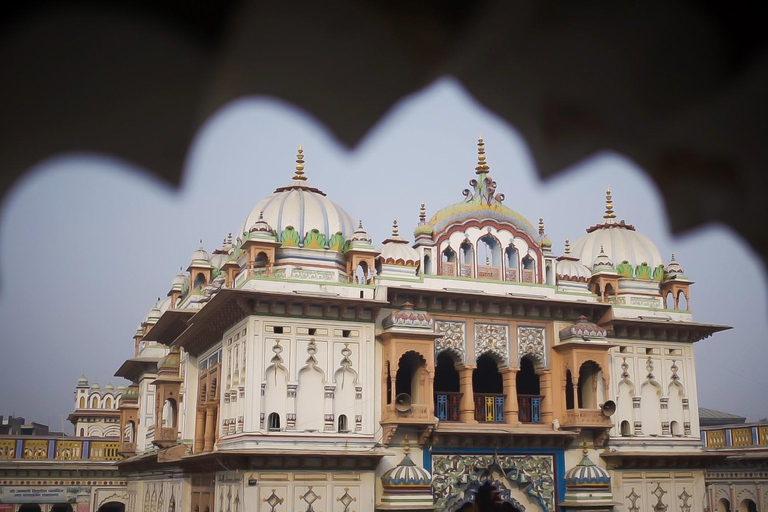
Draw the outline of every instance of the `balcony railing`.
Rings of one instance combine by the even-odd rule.
[[[534,283],[534,270],[530,269],[523,269],[522,272],[522,282],[527,283]]]
[[[471,278],[472,276],[472,264],[467,264],[461,263],[459,266],[460,273],[460,277]]]
[[[736,426],[732,427],[709,427],[702,430],[702,439],[707,449],[728,449],[739,448],[760,447],[764,448],[768,446],[768,425],[756,423]]]
[[[21,459],[26,460],[101,461],[114,461],[122,459],[118,452],[121,442],[114,440],[69,437],[65,438],[26,436],[0,436],[0,460],[12,460]]]
[[[477,270],[477,274],[478,279],[496,280],[500,279],[501,272],[500,268],[493,266],[482,265],[478,265]]]
[[[463,393],[451,392],[435,392],[435,413],[438,419],[442,421],[459,421],[460,417],[459,410],[460,399]]]
[[[475,406],[475,420],[479,422],[504,423],[504,405],[506,395],[500,394],[474,394]]]
[[[518,395],[518,401],[519,411],[518,418],[521,423],[541,423],[541,406],[542,396],[528,395]]]
[[[441,275],[448,276],[455,276],[456,272],[455,263],[451,262],[442,262],[441,269]]]
[[[505,280],[508,281],[514,281],[514,282],[518,281],[518,273],[516,268],[509,268],[505,270]]]

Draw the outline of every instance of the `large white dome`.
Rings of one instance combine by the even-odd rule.
[[[586,235],[575,242],[573,246],[572,254],[580,259],[581,263],[590,269],[602,249],[616,267],[626,260],[633,268],[643,263],[653,268],[664,264],[659,250],[649,238],[635,230],[634,226],[627,224],[623,221],[617,222],[613,210],[610,189],[606,193],[606,212],[601,223],[588,229]]]
[[[295,245],[326,249],[331,248],[342,249],[331,242],[336,233],[342,233],[341,243],[351,238],[355,230],[355,224],[351,216],[342,208],[326,197],[325,193],[308,185],[303,170],[303,152],[300,147],[297,159],[296,172],[288,186],[277,188],[274,193],[260,201],[253,209],[243,224],[240,234],[247,232],[259,219],[262,214],[264,220],[274,229],[278,241],[286,245],[294,245],[290,240],[283,240],[283,232],[291,226],[299,237]],[[311,236],[309,242],[305,244],[307,237],[315,229],[322,238]]]

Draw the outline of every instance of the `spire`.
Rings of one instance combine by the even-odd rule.
[[[409,454],[410,450],[410,444],[409,442],[407,432],[404,437],[403,444],[403,452],[407,455]]]
[[[671,262],[676,262],[675,255],[674,253],[671,253]]]
[[[569,255],[570,253],[570,242],[568,238],[566,238],[565,241],[565,255]]]
[[[476,168],[476,174],[482,174],[490,172],[490,168],[486,161],[485,148],[484,140],[481,134],[478,138],[477,147],[478,145],[478,162]]]
[[[395,217],[393,221],[392,232],[392,238],[398,238],[399,236],[399,231],[398,227],[397,218]]]
[[[545,229],[543,217],[539,217],[538,228],[538,232],[540,236],[544,236],[545,232]]]
[[[292,179],[294,180],[305,181],[308,179],[304,174],[304,168],[303,149],[301,145],[299,145],[295,169],[297,169]]]
[[[617,218],[613,210],[612,193],[609,186],[606,190],[606,207],[604,217],[607,220]]]
[[[423,200],[420,205],[419,216],[419,223],[423,225],[424,224],[426,223],[426,212],[425,203]]]

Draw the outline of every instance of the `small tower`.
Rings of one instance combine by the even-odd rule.
[[[210,283],[213,266],[210,262],[210,256],[203,248],[201,239],[200,246],[193,254],[187,270],[190,274],[189,277],[190,293],[202,293],[204,287]]]
[[[263,217],[263,212],[260,212],[259,218],[243,235],[242,249],[246,254],[247,261],[246,266],[251,274],[259,274],[265,276],[271,275],[275,259],[276,248],[280,246],[273,229]]]
[[[371,284],[373,277],[373,271],[375,267],[375,260],[379,253],[372,245],[372,240],[363,227],[362,220],[360,220],[358,227],[353,236],[350,240],[345,254],[345,258],[347,263],[346,269],[350,282],[356,282],[358,277],[357,274],[358,266],[362,271],[362,282],[358,284]]]
[[[420,205],[419,214],[419,222],[413,233],[414,235],[414,243],[413,248],[420,254],[420,275],[435,275],[437,267],[437,258],[434,237],[434,228],[427,222],[426,215],[426,204],[422,201]]]
[[[87,408],[88,392],[90,388],[89,383],[87,378],[83,375],[78,381],[76,388],[75,395],[75,410]]]
[[[416,274],[420,261],[420,256],[418,252],[409,245],[407,241],[399,235],[397,219],[393,220],[392,235],[384,241],[378,260],[379,275],[382,277],[390,277],[410,279],[414,279],[418,276]]]
[[[158,362],[158,376],[153,382],[156,390],[155,411],[156,423],[153,444],[161,448],[166,448],[177,444],[178,432],[179,395],[182,378],[180,378],[180,353],[178,347],[172,347],[167,355]]]
[[[404,456],[398,465],[384,473],[381,477],[383,491],[380,504],[382,509],[386,507],[387,510],[433,510],[432,476],[427,470],[416,465],[410,457],[410,448],[407,433],[403,441],[403,448]]]
[[[182,267],[179,273],[173,279],[171,288],[166,296],[170,297],[170,308],[175,309],[179,300],[183,294],[185,285],[187,285],[187,275],[183,273]]]
[[[616,295],[619,288],[619,276],[610,259],[606,254],[602,245],[600,252],[593,263],[592,268],[592,277],[590,281],[590,290],[597,295],[601,302],[606,302],[608,298]]]
[[[139,392],[138,385],[134,383],[129,386],[123,393],[119,402],[120,418],[120,427],[121,439],[118,453],[125,456],[132,456],[136,454],[137,443],[136,439],[139,414]]]
[[[588,511],[593,512],[613,512],[615,507],[621,504],[614,502],[611,487],[611,479],[606,470],[595,464],[590,460],[585,442],[583,449],[583,455],[581,461],[567,472],[565,476],[565,500],[559,504],[564,512]]]
[[[664,276],[660,289],[662,297],[666,298],[672,294],[673,301],[667,301],[667,309],[671,309],[680,310],[680,295],[683,295],[685,299],[685,310],[690,311],[690,286],[695,283],[689,280],[682,267],[676,260],[674,253],[672,253],[670,262],[665,269]]]

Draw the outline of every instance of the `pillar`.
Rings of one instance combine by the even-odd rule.
[[[641,397],[635,396],[632,398],[633,406],[633,412],[632,412],[634,427],[634,435],[638,436],[642,435],[641,406]]]
[[[512,425],[520,426],[518,406],[516,384],[516,379],[519,368],[506,368],[501,371],[503,380],[503,389],[506,396],[504,410],[505,423]]]
[[[460,384],[460,389],[462,394],[460,402],[460,421],[471,424],[477,423],[474,417],[474,397],[472,377],[473,375],[474,367],[465,366],[459,370]]]
[[[205,430],[203,452],[209,452],[213,450],[215,434],[216,411],[214,407],[210,406],[205,409]]]
[[[198,407],[197,411],[195,428],[194,445],[194,453],[197,454],[202,452],[204,445],[205,421],[205,409]]]
[[[552,375],[550,370],[540,370],[536,372],[539,376],[540,392],[542,396],[541,409],[541,422],[544,424],[551,424],[554,419],[553,398]]]
[[[668,407],[669,397],[660,397],[660,408],[662,427],[662,436],[671,435],[669,416],[669,409]]]

